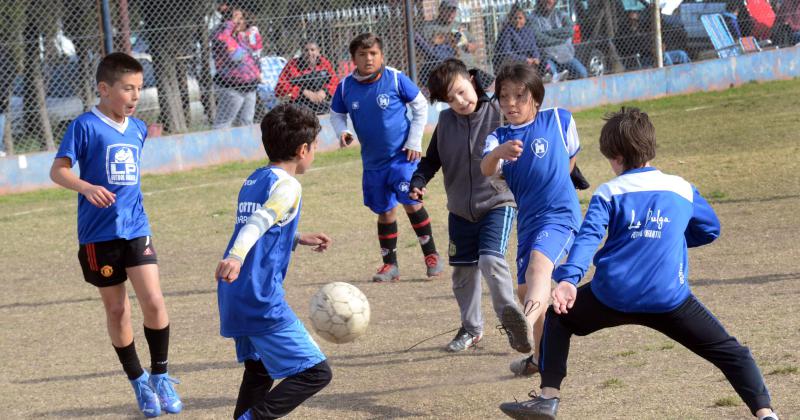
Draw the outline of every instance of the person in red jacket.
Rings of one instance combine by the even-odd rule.
[[[319,45],[313,41],[309,41],[303,46],[303,55],[291,59],[281,72],[276,89],[276,96],[285,98],[294,103],[306,106],[317,114],[327,113],[330,107],[330,102],[339,81],[329,60],[321,55]]]

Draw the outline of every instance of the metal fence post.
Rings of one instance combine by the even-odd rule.
[[[109,0],[101,0],[101,6],[102,24],[104,43],[105,55],[110,54],[113,50],[113,33],[112,29],[111,20],[110,7]]]
[[[415,56],[414,34],[413,17],[413,12],[411,0],[405,0],[405,17],[407,42],[408,64],[409,68],[408,69],[410,78],[414,81],[415,84],[418,83],[418,79]]]
[[[653,1],[652,5],[653,9],[654,28],[655,42],[655,55],[657,67],[660,68],[664,66],[664,54],[662,41],[661,28],[661,15],[659,5],[657,1]]]

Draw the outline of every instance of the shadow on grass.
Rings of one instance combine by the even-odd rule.
[[[54,381],[63,382],[79,381],[98,378],[118,376],[122,377],[124,373],[120,370],[109,371],[72,375],[52,376],[48,377],[32,378],[24,380],[12,381],[12,383],[25,385],[45,383]],[[236,361],[226,361],[224,362],[182,363],[170,363],[170,373],[178,377],[183,373],[223,369],[241,369]]]
[[[82,303],[86,302],[95,301],[100,302],[100,296],[93,296],[91,297],[76,298],[37,302],[17,302],[9,304],[0,305],[0,310],[6,309],[25,308],[34,308],[57,305]],[[164,297],[180,297],[211,294],[216,294],[216,288],[211,289],[186,290],[180,291],[164,292]],[[135,294],[130,294],[129,297],[132,301],[136,300]]]
[[[143,417],[136,407],[135,402],[130,404],[114,405],[102,407],[91,407],[71,408],[46,412],[36,413],[36,417],[75,418],[78,417],[89,417],[115,415],[118,418],[131,418],[140,419]],[[216,398],[192,398],[183,401],[184,403],[183,413],[187,413],[190,419],[192,412],[197,411],[197,412],[224,407],[230,407],[231,414],[236,402],[235,397],[218,397]]]
[[[690,284],[693,286],[712,286],[723,285],[746,284],[763,284],[780,281],[791,280],[796,280],[800,279],[800,273],[776,273],[757,276],[750,276],[738,278],[726,279],[700,279],[690,280]]]

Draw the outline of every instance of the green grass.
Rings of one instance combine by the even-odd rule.
[[[623,357],[627,357],[636,354],[636,351],[631,350],[627,350],[616,354],[618,355],[616,356]]]
[[[769,375],[785,375],[794,374],[798,373],[798,367],[794,366],[788,366],[784,367],[776,368],[769,372]]]
[[[737,406],[741,404],[741,398],[733,396],[729,396],[727,397],[720,398],[714,401],[714,406],[719,407],[733,407]]]
[[[617,378],[612,378],[607,380],[602,383],[602,388],[610,389],[621,388],[625,386],[622,380],[621,380]]]

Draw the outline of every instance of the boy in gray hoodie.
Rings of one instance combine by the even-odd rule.
[[[453,269],[453,291],[461,312],[462,325],[455,337],[446,347],[447,351],[456,352],[465,350],[476,345],[483,335],[483,321],[481,311],[481,274],[486,279],[491,294],[493,307],[512,348],[525,354],[531,350],[527,323],[515,300],[511,273],[505,258],[511,226],[515,217],[516,207],[513,197],[502,179],[485,177],[481,174],[480,165],[484,143],[487,136],[500,125],[501,116],[498,106],[487,97],[483,88],[491,83],[490,76],[478,70],[468,70],[464,63],[457,59],[446,59],[431,72],[427,84],[432,102],[439,101],[448,103],[451,108],[442,112],[427,150],[411,180],[410,198],[421,201],[427,191],[425,187],[438,170],[442,169],[449,213],[449,262]]]

